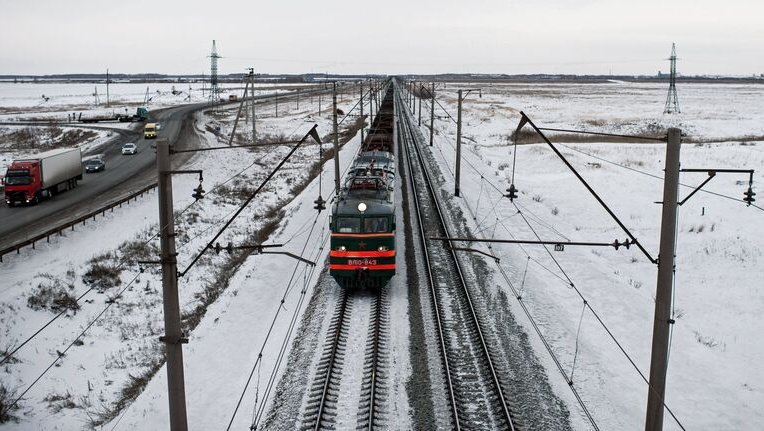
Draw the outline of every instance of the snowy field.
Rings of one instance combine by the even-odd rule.
[[[23,398],[20,409],[11,412],[18,419],[2,425],[2,429],[48,429],[55,422],[57,429],[80,429],[107,424],[124,429],[167,429],[164,367],[158,337],[162,332],[161,277],[157,266],[147,266],[142,274],[136,261],[157,259],[158,241],[152,238],[156,228],[156,194],[68,233],[42,248],[21,250],[21,256],[8,256],[0,271],[0,326],[3,351],[9,351],[62,309],[65,314],[1,366],[0,383],[16,397],[54,360],[60,360]],[[219,243],[284,243],[283,249],[320,263],[315,269],[283,256],[264,255],[238,261],[225,254],[206,253],[180,282],[181,308],[192,341],[185,349],[189,417],[195,429],[221,428],[230,418],[241,388],[261,349],[265,352],[257,372],[279,372],[279,344],[290,335],[290,322],[298,317],[323,266],[329,212],[316,213],[312,201],[318,196],[318,181],[309,182],[311,170],[319,157],[319,147],[309,139],[220,238]],[[190,195],[198,180],[192,176],[178,176],[174,180],[179,269],[185,268],[289,150],[290,146],[264,146],[253,151],[237,150],[199,153],[186,168],[204,170],[206,197],[195,204]],[[317,115],[318,99],[301,101],[299,110],[294,102],[280,104],[278,118],[273,105],[258,105],[258,133],[264,138],[300,139],[314,124],[325,141],[332,125],[328,109]],[[226,111],[196,115],[197,130],[203,146],[220,146],[221,138],[206,131],[204,125],[220,126],[222,132],[231,131],[235,107]],[[245,412],[237,416],[237,423],[249,424],[249,410],[266,399],[256,397],[267,384],[266,378],[247,393]],[[323,197],[328,197],[334,180],[323,174]],[[356,136],[342,150],[354,152],[360,141]],[[81,338],[77,335],[103,311],[103,315]],[[356,101],[344,96],[340,108],[347,111]],[[70,299],[84,294],[77,308]],[[239,124],[244,139],[249,139],[243,122]],[[305,192],[293,200],[293,189]],[[276,329],[267,336],[272,321]],[[341,131],[354,120],[350,117]]]
[[[111,139],[116,129],[131,129],[142,127],[142,123],[108,122],[85,124],[86,128],[78,127],[73,118],[90,118],[99,116],[134,115],[138,107],[146,107],[150,111],[188,103],[196,103],[208,100],[210,91],[202,87],[200,83],[114,83],[109,86],[109,103],[107,107],[106,84],[32,82],[16,83],[5,81],[0,83],[0,123],[10,123],[0,126],[0,175],[4,175],[7,165],[17,158],[27,157],[38,152],[61,146],[62,142],[73,141],[85,151],[98,147]],[[283,93],[309,86],[309,84],[266,84],[256,83],[255,95]],[[241,98],[244,84],[221,84],[221,97],[227,99],[231,94]],[[16,125],[13,122],[42,121],[48,124],[42,126]]]
[[[518,145],[514,177],[519,196],[514,205],[500,194],[510,185],[514,150],[508,139],[524,111],[538,126],[660,136],[668,126],[679,127],[694,144],[682,145],[682,168],[730,168],[755,169],[754,189],[764,181],[764,87],[757,85],[724,85],[696,84],[679,86],[680,115],[662,115],[666,85],[615,83],[592,85],[449,85],[436,90],[439,102],[456,119],[456,88],[482,88],[482,99],[474,92],[464,101],[462,199],[452,199],[471,216],[472,231],[487,238],[536,240],[534,230],[544,240],[613,242],[627,237],[546,144]],[[703,189],[719,195],[699,192],[679,210],[675,296],[666,403],[686,429],[759,429],[764,420],[764,374],[760,311],[763,307],[762,270],[764,210],[740,202],[748,185],[748,174],[719,174]],[[637,249],[567,247],[564,252],[547,251],[539,246],[493,245],[494,250],[566,370],[601,429],[642,429],[648,387],[598,322],[571,284],[577,288],[644,374],[648,376],[657,268]],[[655,258],[658,251],[662,174],[665,144],[643,144],[586,143],[552,134],[560,150]],[[433,149],[449,182],[442,186],[453,194],[456,126],[436,104],[435,143]],[[585,429],[586,421],[562,376],[540,343],[537,354],[546,360],[552,383],[578,415],[573,424]],[[706,174],[685,173],[680,179],[690,187],[704,181]],[[424,101],[422,132],[429,135],[429,101]],[[667,412],[665,429],[680,429]],[[496,284],[512,293],[497,273]],[[680,186],[680,199],[693,189]],[[514,314],[524,317],[516,300]]]
[[[0,384],[17,397],[58,357],[58,361],[23,398],[13,420],[0,426],[1,430],[168,429],[165,369],[157,337],[162,334],[161,278],[157,267],[147,266],[142,274],[136,261],[156,258],[156,194],[151,195],[35,249],[26,249],[0,265],[0,352],[17,345],[55,315],[52,306],[66,313],[0,367]],[[603,84],[522,84],[483,86],[483,98],[471,93],[464,105],[462,197],[451,202],[461,206],[474,233],[488,237],[535,239],[533,228],[542,239],[610,242],[627,238],[545,145],[529,144],[518,146],[514,181],[520,192],[516,207],[495,190],[508,188],[514,149],[508,140],[523,109],[539,126],[582,128],[620,133],[659,134],[667,125],[680,126],[695,143],[682,146],[682,167],[756,168],[754,188],[763,181],[764,153],[759,137],[764,134],[764,87],[699,84],[678,86],[682,115],[662,116],[665,85],[616,83]],[[189,331],[190,343],[184,347],[188,415],[192,430],[224,429],[228,424],[247,380],[252,376],[231,429],[244,429],[267,410],[301,316],[310,299],[326,255],[328,212],[317,214],[312,205],[319,192],[318,179],[305,183],[318,154],[317,145],[302,148],[219,240],[221,244],[265,241],[319,263],[316,269],[279,255],[255,255],[240,261],[209,252],[180,281],[181,306]],[[760,317],[764,212],[737,201],[701,191],[681,208],[677,252],[676,298],[666,403],[687,429],[758,429],[764,421],[764,372]],[[575,358],[574,383],[601,429],[643,429],[647,387],[590,312],[570,284],[574,284],[644,373],[648,373],[656,268],[636,249],[567,247],[564,252],[552,252],[560,267],[538,246],[494,246],[495,252],[569,375]],[[195,203],[189,194],[199,184],[193,175],[173,178],[180,271],[185,268],[289,149],[281,145],[250,151],[234,150],[198,153],[185,168],[204,170],[206,198]],[[662,181],[646,174],[662,176],[664,145],[566,141],[554,138],[562,151],[652,254],[657,255]],[[299,140],[315,122],[322,138],[331,131],[331,118],[324,99],[324,113],[316,116],[317,99],[280,105],[277,119],[273,105],[258,107],[258,131],[263,135]],[[515,301],[512,310],[527,326],[553,387],[570,408],[575,429],[590,429],[567,385]],[[455,126],[438,106],[433,151],[447,180],[443,189],[453,191]],[[196,116],[201,145],[218,146],[220,138],[206,131],[205,125],[219,125],[225,134],[232,126],[234,111]],[[719,174],[704,189],[740,200],[748,182],[744,175]],[[438,88],[438,101],[456,118],[455,84]],[[48,90],[45,96],[80,94],[73,104],[86,104],[92,88]],[[2,102],[0,106],[24,107],[24,117],[65,110],[37,109],[27,96],[27,104]],[[333,185],[331,162],[323,168],[322,195],[326,199]],[[75,311],[69,302],[39,301],[62,293],[64,298],[86,294]],[[343,168],[360,143],[357,134],[342,149]],[[140,104],[146,89],[135,86],[125,99]],[[704,174],[682,174],[683,184],[699,184]],[[393,361],[404,369],[401,380],[411,371],[406,356]],[[344,98],[339,106],[347,113],[357,99]],[[104,315],[81,337],[77,336],[105,309]],[[666,429],[679,429],[667,414]],[[499,290],[509,287],[494,273]],[[409,421],[395,418],[399,430]],[[239,124],[246,140],[248,125]],[[398,406],[395,413],[405,414],[406,406]],[[682,186],[681,197],[692,189]]]

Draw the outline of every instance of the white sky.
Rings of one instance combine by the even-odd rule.
[[[666,71],[672,42],[676,42],[681,74],[750,75],[764,73],[764,0],[610,0],[439,0],[370,2],[339,0],[162,1],[134,0],[119,2],[96,0],[0,0],[0,74],[102,73],[108,67],[112,73],[209,73],[209,55],[212,40],[217,39],[220,73],[240,72],[252,65],[261,73],[444,73],[448,72],[507,73],[654,74],[659,70]]]

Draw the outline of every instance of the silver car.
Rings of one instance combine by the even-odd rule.
[[[122,146],[121,153],[124,155],[133,155],[137,154],[137,148],[136,144],[132,143],[127,143]]]

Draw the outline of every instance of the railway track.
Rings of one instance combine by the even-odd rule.
[[[404,158],[413,193],[414,213],[418,222],[418,234],[427,273],[427,281],[431,295],[434,319],[444,371],[444,379],[451,412],[453,429],[519,429],[518,420],[510,408],[506,390],[502,383],[479,317],[476,312],[465,275],[454,250],[442,241],[431,241],[426,238],[451,236],[437,196],[438,190],[433,184],[425,161],[419,149],[411,118],[406,112],[407,108],[400,97],[396,97],[400,157]]]
[[[312,385],[309,390],[307,405],[302,421],[301,430],[339,429],[379,429],[385,422],[386,418],[382,406],[387,398],[387,341],[388,337],[387,312],[388,304],[385,288],[368,291],[356,291],[338,288],[341,292],[338,299]]]

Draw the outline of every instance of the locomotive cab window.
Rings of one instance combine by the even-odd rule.
[[[389,228],[388,217],[365,217],[364,220],[364,233],[383,233],[391,231]]]
[[[336,228],[338,233],[359,233],[361,230],[361,221],[359,218],[349,217],[338,217],[336,221]]]

